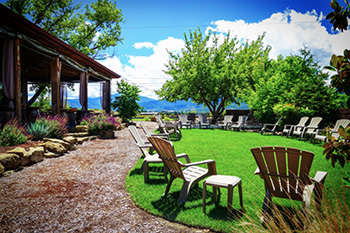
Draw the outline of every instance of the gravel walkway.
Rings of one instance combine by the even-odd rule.
[[[151,215],[138,208],[126,192],[124,181],[127,174],[139,158],[140,153],[127,129],[116,132],[116,140],[98,140],[87,142],[79,146],[78,149],[58,158],[46,159],[42,162],[26,167],[21,171],[15,173],[8,177],[0,177],[0,232],[203,232],[202,230],[191,228],[178,224],[169,222],[163,219]],[[150,122],[146,122],[148,128],[154,130],[157,124]]]

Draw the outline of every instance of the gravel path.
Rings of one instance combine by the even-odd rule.
[[[179,224],[169,222],[163,219],[150,215],[136,206],[126,191],[124,181],[127,174],[139,158],[140,153],[127,129],[116,132],[116,139],[110,140],[98,140],[87,142],[79,146],[78,149],[58,158],[48,159],[28,167],[7,177],[0,177],[0,232],[204,232],[199,229],[190,228]],[[146,122],[148,128],[154,130],[157,124],[150,122]]]

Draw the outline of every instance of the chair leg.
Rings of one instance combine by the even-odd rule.
[[[241,181],[238,185],[239,191],[239,196],[240,202],[241,210],[244,211],[243,200],[242,190],[242,186]]]
[[[163,195],[163,196],[167,195],[169,191],[172,184],[172,183],[176,177],[171,175],[170,180],[169,180],[164,194]]]
[[[149,166],[147,162],[144,162],[143,166],[141,167],[143,167],[144,175],[144,183],[147,183],[149,179]]]
[[[228,218],[231,217],[232,213],[232,205],[233,193],[233,189],[232,185],[229,185],[227,189],[228,189],[228,195],[227,210],[227,216]]]
[[[205,215],[206,211],[206,183],[204,180],[203,185],[203,212]]]
[[[184,183],[181,190],[179,198],[178,203],[182,203],[186,202],[189,190],[190,190],[191,184],[191,183],[184,180]]]
[[[168,181],[168,177],[167,176],[168,170],[166,166],[164,164],[163,168],[164,176],[166,181]]]

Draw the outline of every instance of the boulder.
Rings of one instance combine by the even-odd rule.
[[[80,132],[87,132],[88,130],[88,126],[86,125],[77,125],[75,128],[75,132],[79,133]]]
[[[52,153],[62,154],[67,152],[67,148],[64,146],[62,144],[49,141],[45,142],[45,148],[49,151],[54,152]]]
[[[36,163],[42,161],[43,161],[44,157],[44,148],[42,147],[30,147],[28,152],[27,153],[29,158],[30,156],[31,163]]]
[[[44,154],[45,159],[46,158],[50,158],[59,157],[60,155],[61,154],[57,154],[49,151],[45,153]]]
[[[0,156],[0,162],[5,169],[6,170],[8,170],[15,169],[19,164],[20,157],[16,154],[10,153],[1,153]]]
[[[44,141],[45,143],[49,141],[54,143],[58,143],[62,145],[66,148],[67,151],[70,150],[71,145],[69,145],[71,144],[59,139],[49,138],[44,138]]]
[[[71,136],[66,136],[68,137],[64,137],[62,140],[70,144],[74,144],[77,143],[77,139],[75,137]]]
[[[5,170],[4,166],[0,163],[0,175],[2,175],[5,171]]]

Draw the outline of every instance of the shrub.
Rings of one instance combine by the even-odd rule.
[[[35,123],[46,126],[49,128],[49,132],[47,136],[48,137],[62,139],[64,135],[64,134],[68,133],[67,125],[68,121],[68,117],[66,116],[59,116],[61,115],[51,116],[50,115],[45,117],[40,117],[36,119]]]
[[[82,125],[87,125],[88,127],[88,132],[91,134],[96,134],[101,131],[106,130],[114,130],[119,129],[117,128],[121,126],[121,121],[119,117],[115,117],[107,115],[108,114],[100,113],[102,114],[94,115],[90,115],[86,117],[84,117],[80,123]]]
[[[32,139],[35,140],[41,140],[45,137],[49,136],[50,132],[49,123],[48,125],[47,121],[35,121],[35,122],[28,125],[27,126],[28,132],[32,135]]]
[[[18,125],[18,121],[17,119],[13,119],[6,123],[6,124],[0,133],[0,146],[4,147],[9,146],[11,146],[24,143],[27,141],[28,137],[26,131],[24,127]]]
[[[291,124],[297,124],[299,121],[301,117],[308,116],[313,116],[314,113],[315,112],[308,108],[298,107],[297,107],[293,104],[276,104],[273,109],[278,118],[281,117],[283,117],[283,122],[282,124],[288,123]]]

